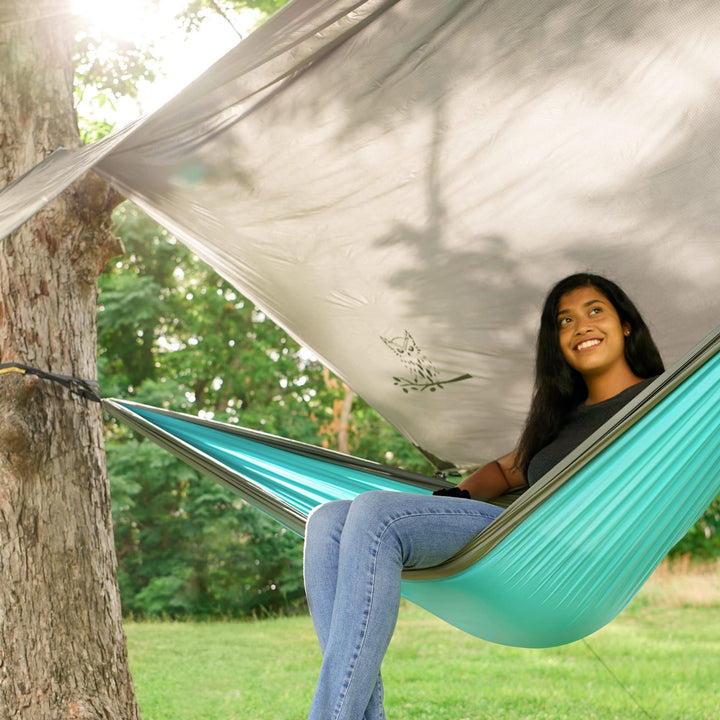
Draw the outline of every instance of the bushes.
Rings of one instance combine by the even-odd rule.
[[[142,617],[239,617],[293,612],[304,607],[301,539],[264,516],[231,493],[149,442],[129,439],[122,442],[109,442],[107,451],[113,501],[113,510],[120,590],[125,614]]]
[[[670,554],[671,558],[685,555],[689,555],[697,559],[706,560],[720,557],[720,497],[717,497],[695,525],[673,549]]]

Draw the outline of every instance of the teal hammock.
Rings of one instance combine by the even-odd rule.
[[[720,330],[652,384],[543,479],[519,497],[465,549],[438,567],[404,572],[403,596],[463,630],[494,643],[523,647],[550,647],[575,641],[606,625],[626,606],[674,544],[691,528],[720,490]],[[426,493],[447,484],[444,480],[408,472],[250,430],[120,400],[103,401],[108,412],[226,486],[301,536],[310,510],[322,502],[353,497],[369,489]]]

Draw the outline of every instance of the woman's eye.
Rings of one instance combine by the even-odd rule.
[[[564,317],[558,319],[558,327],[562,327],[570,323],[571,319],[568,315]]]
[[[602,309],[599,307],[595,307],[591,309],[589,314],[591,315],[598,314],[602,312]]]

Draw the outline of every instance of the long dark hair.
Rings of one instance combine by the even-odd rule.
[[[587,398],[587,387],[581,375],[569,366],[562,354],[559,343],[557,315],[560,299],[563,295],[580,287],[591,286],[597,289],[612,305],[618,314],[621,323],[630,325],[631,331],[625,342],[625,358],[634,374],[642,378],[651,378],[664,372],[663,361],[647,326],[634,304],[617,284],[603,277],[588,273],[579,273],[567,277],[556,284],[547,296],[543,309],[537,343],[534,393],[529,414],[519,443],[516,459],[517,466],[526,476],[529,463],[533,456],[555,438],[569,414]]]

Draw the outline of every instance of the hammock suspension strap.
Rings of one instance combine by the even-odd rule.
[[[590,644],[586,638],[582,638],[582,642],[595,658],[603,667],[611,677],[619,686],[634,704],[648,720],[653,720],[652,716],[625,684],[610,667],[596,650]]]
[[[0,374],[11,373],[18,373],[24,375],[33,375],[45,380],[55,382],[65,387],[72,393],[81,397],[98,403],[102,402],[99,392],[99,385],[94,381],[86,380],[72,376],[52,373],[18,363],[4,363],[0,365]]]

